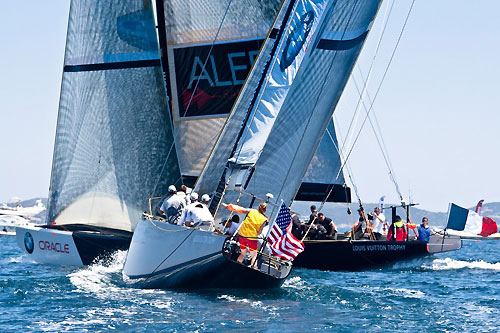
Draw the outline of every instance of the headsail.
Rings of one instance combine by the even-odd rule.
[[[309,61],[303,65],[303,75],[300,80],[296,80],[286,98],[256,163],[252,175],[248,174],[242,177],[251,180],[246,184],[240,183],[247,192],[261,198],[265,197],[265,193],[270,192],[275,195],[275,200],[282,200],[289,205],[296,193],[302,179],[321,139],[344,87],[379,6],[380,1],[355,1],[340,0],[334,2],[333,12],[323,26],[319,28],[321,37],[316,44],[311,45],[311,55]],[[234,140],[240,131],[241,124],[247,121],[247,109],[235,107],[207,164],[197,186],[201,192],[217,190],[220,194],[224,189],[219,186],[220,173],[232,151]],[[260,56],[259,57],[236,103],[242,106],[251,105],[255,89],[259,84],[261,72],[267,60]],[[226,201],[234,201],[241,194],[237,191],[231,193],[226,192]],[[273,44],[265,42],[260,55],[270,53]],[[243,196],[240,204],[250,206],[252,198]]]
[[[61,224],[80,223],[132,231],[142,211],[146,210],[148,198],[166,193],[168,184],[180,182],[180,173],[173,143],[172,131],[164,85],[162,78],[153,11],[150,1],[139,0],[102,2],[95,0],[73,0],[71,3],[64,68],[49,197],[49,220]]]

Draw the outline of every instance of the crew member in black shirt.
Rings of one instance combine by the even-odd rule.
[[[326,231],[326,238],[330,239],[334,238],[337,232],[336,226],[332,220],[331,218],[325,217],[323,213],[318,213],[317,220],[318,224],[324,227]]]

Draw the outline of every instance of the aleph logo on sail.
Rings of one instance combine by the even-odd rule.
[[[299,22],[296,26],[293,26],[286,42],[281,59],[280,64],[280,68],[282,72],[291,65],[302,48],[312,27],[312,23],[314,22],[315,16],[314,11],[307,11],[301,18]]]

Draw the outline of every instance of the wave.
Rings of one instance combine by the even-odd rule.
[[[78,270],[68,275],[72,285],[76,287],[75,292],[86,293],[101,299],[120,301],[126,298],[131,304],[128,309],[129,312],[120,314],[124,316],[134,315],[143,306],[149,306],[163,311],[172,312],[176,302],[172,297],[168,296],[166,291],[154,289],[138,289],[132,288],[126,285],[123,280],[122,270],[127,255],[127,251],[117,251],[109,258]]]
[[[25,262],[35,263],[36,262],[28,259],[27,261],[26,258],[27,256],[23,254],[24,255],[21,255],[13,257],[7,257],[0,260],[0,264],[18,263]]]
[[[474,261],[470,262],[466,261],[456,260],[449,258],[443,259],[436,259],[429,265],[423,265],[423,267],[428,269],[440,271],[441,270],[451,270],[468,269],[485,270],[489,270],[500,271],[500,262],[496,263],[491,263],[483,261]]]
[[[116,291],[120,289],[113,283],[111,278],[113,274],[121,273],[126,256],[127,251],[117,251],[112,255],[111,260],[101,261],[79,270],[68,275],[71,282],[77,289],[77,291],[96,293],[104,291]]]
[[[239,297],[231,295],[224,294],[217,297],[220,300],[222,300],[233,303],[238,303],[247,304],[252,308],[256,310],[262,310],[272,315],[277,313],[279,309],[278,308],[274,306],[266,305],[261,301],[251,300],[251,299]]]

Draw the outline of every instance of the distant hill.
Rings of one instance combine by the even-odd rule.
[[[46,207],[48,202],[47,198],[43,198],[37,197],[38,198],[34,198],[26,200],[25,200],[15,203],[7,203],[8,206],[14,207],[18,205],[19,204],[24,207],[30,207],[34,205],[35,205],[37,200],[42,200],[42,202]]]

